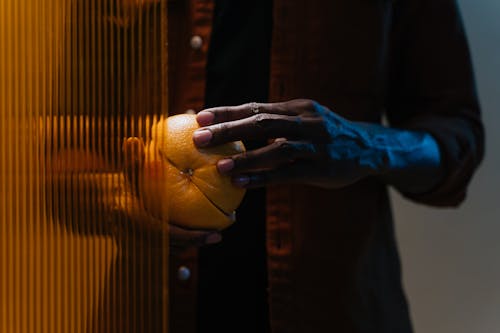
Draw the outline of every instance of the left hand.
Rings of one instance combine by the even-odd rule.
[[[346,120],[328,109],[313,101],[300,99],[281,103],[259,104],[253,103],[232,107],[220,107],[203,110],[197,116],[198,123],[203,127],[195,132],[193,139],[198,147],[208,147],[238,140],[260,140],[273,139],[267,146],[235,155],[219,161],[217,165],[219,172],[232,175],[234,184],[243,187],[258,187],[283,183],[295,183],[311,185],[327,188],[338,188],[351,184],[364,177],[377,171],[379,164],[379,154],[369,146],[369,135],[360,124]]]

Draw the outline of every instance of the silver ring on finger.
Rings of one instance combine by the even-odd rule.
[[[250,109],[253,114],[257,114],[261,111],[259,109],[259,104],[255,102],[251,102],[253,103],[250,103]]]

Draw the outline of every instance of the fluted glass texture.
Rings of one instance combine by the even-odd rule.
[[[161,0],[0,0],[0,332],[168,332],[168,237],[165,223],[168,211],[153,217],[144,210],[137,187],[141,172],[142,144],[148,143],[152,123],[168,114],[167,65],[167,5]]]

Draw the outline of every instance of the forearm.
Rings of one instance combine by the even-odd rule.
[[[359,163],[368,165],[375,177],[405,193],[419,194],[428,192],[437,186],[442,180],[444,176],[444,170],[439,147],[435,139],[429,134],[424,132],[390,128],[375,124],[356,123],[367,149],[368,154],[361,159]]]

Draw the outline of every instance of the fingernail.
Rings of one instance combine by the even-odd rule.
[[[222,236],[218,233],[211,233],[206,237],[205,242],[207,244],[214,244],[220,242],[222,240]]]
[[[212,134],[209,130],[205,129],[201,129],[194,132],[193,136],[193,140],[196,145],[199,146],[204,146],[208,144],[212,138]]]
[[[242,175],[243,176],[238,176],[233,178],[232,181],[234,185],[240,187],[244,187],[248,184],[250,180],[248,176]]]
[[[203,127],[206,126],[210,125],[213,123],[214,119],[214,114],[211,112],[206,111],[202,111],[198,113],[196,118],[199,125]]]
[[[231,159],[223,159],[218,161],[217,166],[218,171],[223,174],[228,172],[234,168],[234,161]]]

